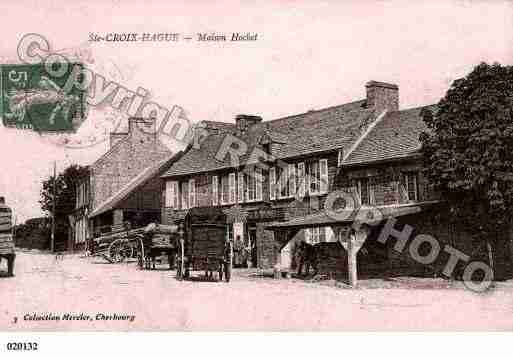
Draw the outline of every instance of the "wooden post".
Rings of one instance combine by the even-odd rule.
[[[348,235],[344,237],[346,238],[339,237],[339,241],[347,252],[348,276],[348,282],[351,287],[356,287],[358,279],[357,268],[357,256],[358,252],[363,245],[367,237],[368,233],[368,229],[366,226],[362,226],[357,232],[350,228]],[[339,229],[339,233],[342,234],[342,233]]]
[[[357,272],[357,255],[359,248],[356,243],[356,238],[352,233],[349,237],[347,246],[348,264],[348,275],[349,285],[353,287],[357,285],[357,279],[358,281]]]
[[[180,249],[181,253],[180,268],[180,272],[183,279],[185,276],[184,269],[185,271],[184,264],[184,253],[185,255],[184,248],[184,242],[185,244],[184,236],[184,232],[183,227],[179,227],[179,231]]]
[[[55,224],[56,218],[55,214],[56,208],[56,176],[56,161],[54,161],[53,171],[52,200],[52,213],[51,232],[51,236],[50,251],[53,253],[55,250],[55,230],[56,226]]]

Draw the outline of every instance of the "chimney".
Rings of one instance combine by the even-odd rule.
[[[112,148],[115,144],[128,135],[128,133],[119,133],[114,132],[110,133],[110,148]]]
[[[245,133],[250,127],[261,122],[263,118],[259,116],[251,115],[240,114],[236,116],[236,126],[237,130],[241,133]]]
[[[376,115],[381,114],[385,109],[389,112],[398,111],[399,109],[399,89],[397,85],[388,83],[373,81],[369,81],[366,85],[367,104],[367,108],[374,109]]]
[[[129,122],[128,131],[130,135],[132,133],[137,129],[144,133],[149,134],[155,134],[156,132],[156,120],[153,118],[130,117],[128,121]]]
[[[0,199],[0,204],[5,204],[5,197],[1,196]]]

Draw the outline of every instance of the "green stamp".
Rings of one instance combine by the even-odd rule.
[[[65,64],[56,62],[51,64],[28,64],[0,65],[0,113],[5,127],[13,127],[21,129],[30,129],[41,132],[75,132],[85,118],[85,107],[86,95],[85,91],[75,86],[65,86],[69,83],[73,83],[76,76],[83,76],[84,64],[74,63]]]

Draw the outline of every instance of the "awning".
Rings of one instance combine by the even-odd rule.
[[[288,221],[282,222],[276,222],[267,226],[266,229],[271,230],[279,230],[300,229],[316,227],[340,225],[347,225],[351,224],[357,219],[362,222],[371,225],[377,224],[387,218],[392,217],[398,217],[418,213],[440,202],[438,201],[427,201],[429,202],[412,203],[382,206],[368,207],[364,206],[350,211],[346,210],[334,211],[329,211],[325,210],[312,214],[294,218]]]
[[[93,218],[97,216],[113,209],[121,202],[124,200],[138,188],[147,183],[151,179],[167,169],[168,165],[177,160],[182,152],[177,152],[179,153],[168,156],[160,161],[145,169],[131,180],[117,192],[103,202],[89,214],[88,218]]]

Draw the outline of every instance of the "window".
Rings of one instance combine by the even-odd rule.
[[[319,192],[320,190],[319,184],[320,176],[319,167],[318,162],[312,162],[308,164],[308,192],[311,194],[315,194]]]
[[[258,167],[255,168],[256,189],[256,200],[258,201],[262,201],[263,187],[263,181],[262,168]]]
[[[316,195],[317,194],[323,194],[328,192],[328,166],[326,158],[318,161],[308,163],[300,162],[296,164],[288,164],[281,167],[271,167],[269,174],[269,181],[270,199],[273,200],[277,198],[283,199],[293,197],[297,195],[301,198],[308,194]]]
[[[256,187],[255,189],[256,183],[254,173],[252,170],[249,174],[246,174],[246,200],[249,201],[254,201],[256,196]]]
[[[189,195],[189,204],[188,202],[189,208],[195,207],[196,205],[196,192],[195,179],[190,179],[188,183]]]
[[[259,167],[254,166],[254,167],[248,169],[248,173],[245,173],[244,176],[245,200],[249,202],[256,201],[262,201],[262,169]]]
[[[278,174],[278,198],[287,198],[295,196],[297,189],[296,164],[289,164],[277,168]]]
[[[218,177],[216,176],[212,176],[212,205],[218,205]]]
[[[306,190],[305,166],[305,165],[304,162],[302,162],[297,164],[297,188],[299,197],[302,198],[305,196]]]
[[[357,188],[360,199],[360,204],[363,205],[369,205],[371,204],[370,199],[369,180],[367,178],[363,178],[357,181]]]
[[[229,202],[229,183],[228,176],[226,175],[221,177],[221,203],[222,205],[230,203]]]
[[[307,175],[308,183],[308,188],[309,194],[317,194],[326,193],[328,190],[328,168],[326,159],[322,159],[317,162],[310,162],[308,165],[308,171]]]
[[[325,194],[328,190],[328,169],[327,160],[322,158],[319,162],[320,174],[320,181],[319,179],[320,186],[320,192]]]
[[[165,206],[168,207],[175,209],[178,209],[179,199],[179,189],[178,182],[176,181],[167,181],[166,183],[165,200]]]
[[[182,200],[181,207],[183,209],[187,209],[189,208],[188,203],[188,183],[186,182],[182,182],[181,185],[181,202]]]
[[[229,176],[229,203],[235,203],[236,201],[236,178],[235,173],[230,173]]]
[[[294,164],[289,164],[288,167],[288,183],[289,189],[288,187],[289,195],[291,196],[295,196],[296,192],[296,165]]]
[[[284,166],[286,167],[277,167],[278,183],[278,197],[281,198],[285,198],[289,197],[288,176],[289,178],[288,171],[288,166]]]
[[[270,200],[275,200],[276,198],[276,169],[273,167],[271,167],[269,171],[269,190]]]
[[[239,172],[238,174],[237,189],[238,187],[237,194],[237,201],[240,203],[244,202],[245,193],[244,192],[244,187],[245,183],[244,178],[245,176],[244,172]]]
[[[321,237],[324,231],[324,227],[315,227],[313,228],[309,228],[305,230],[305,241],[310,244],[314,245],[321,242],[322,238]]]
[[[418,174],[415,172],[409,172],[404,175],[404,181],[406,189],[407,196],[409,201],[417,201],[418,199]]]

